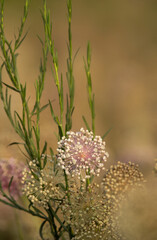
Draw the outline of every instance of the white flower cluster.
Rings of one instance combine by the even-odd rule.
[[[68,138],[64,137],[58,142],[58,162],[68,175],[70,174],[73,176],[78,175],[78,177],[82,179],[89,178],[91,174],[99,176],[100,171],[105,169],[105,163],[109,155],[108,154],[105,150],[105,143],[100,136],[96,136],[94,137],[93,133],[88,131],[81,128],[80,131],[75,133],[71,131],[67,133],[67,137]]]
[[[44,208],[48,208],[48,203],[49,203],[55,199],[56,201],[63,198],[63,193],[58,184],[59,182],[63,182],[64,180],[63,176],[62,174],[58,172],[56,176],[56,171],[54,171],[54,163],[52,159],[48,159],[45,168],[41,170],[38,166],[37,168],[36,160],[34,160],[28,164],[30,169],[25,168],[23,172],[22,185],[23,183],[23,191],[24,193],[33,204],[34,205],[43,206]]]

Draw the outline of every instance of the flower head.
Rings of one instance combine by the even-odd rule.
[[[0,159],[0,180],[2,188],[5,192],[5,190],[9,190],[8,187],[9,187],[9,183],[11,179],[12,176],[13,178],[13,179],[10,186],[10,192],[13,197],[16,197],[20,195],[21,193],[21,183],[22,175],[23,165],[18,163],[17,162],[14,158],[10,158],[9,160]]]
[[[71,239],[78,240],[85,240],[89,239],[102,240],[120,240],[125,239],[119,228],[117,220],[118,220],[118,212],[120,208],[122,199],[125,199],[130,191],[130,190],[135,189],[140,186],[143,181],[143,175],[139,170],[137,166],[132,163],[124,163],[118,162],[116,165],[112,166],[107,170],[104,178],[101,184],[92,183],[86,189],[85,185],[80,187],[77,183],[70,186],[69,192],[70,198],[70,203],[67,197],[62,206],[62,211],[66,222],[70,224],[75,236]]]
[[[105,143],[100,136],[96,136],[94,137],[93,133],[88,131],[81,128],[80,131],[75,133],[71,131],[67,133],[67,137],[68,138],[64,137],[58,142],[58,157],[59,163],[65,171],[68,174],[81,176],[81,178],[88,178],[90,174],[97,175],[99,175],[99,173],[101,169],[105,169],[104,164],[105,163],[108,156],[108,154],[105,150]]]
[[[48,202],[49,204],[51,200],[53,201],[54,199],[60,201],[58,200],[62,198],[63,194],[60,187],[59,188],[59,183],[62,183],[64,180],[63,176],[59,169],[55,169],[54,162],[54,160],[47,156],[47,162],[44,168],[40,169],[37,165],[37,161],[35,160],[34,160],[29,163],[29,168],[31,169],[26,168],[24,169],[23,174],[22,182],[23,186],[23,192],[33,204],[34,205],[42,206],[46,208],[48,207]],[[43,161],[44,159],[45,158],[41,159]]]
[[[127,163],[118,162],[116,165],[112,165],[106,173],[103,179],[102,185],[103,185],[105,193],[105,195],[109,197],[110,198],[114,197],[113,198],[124,195],[129,189],[133,189],[137,186],[141,186],[141,183],[144,182],[144,178],[143,175],[136,164],[132,163],[131,162]]]
[[[101,184],[101,186],[103,190],[103,196],[104,194],[103,200],[104,204],[106,207],[106,216],[109,220],[109,222],[108,229],[110,233],[109,235],[110,237],[104,239],[116,239],[114,240],[121,239],[126,239],[120,230],[118,222],[119,220],[119,212],[122,206],[123,200],[127,199],[129,194],[134,191],[138,189],[138,191],[142,187],[144,182],[144,178],[142,172],[139,170],[138,165],[130,162],[128,163],[117,162],[117,164],[115,165],[110,166],[110,167],[106,173]]]
[[[92,184],[94,185],[89,185],[89,188],[86,192],[86,188],[79,190],[76,185],[75,187],[71,193],[70,198],[70,204],[67,198],[65,200],[62,207],[63,214],[66,221],[66,222],[70,224],[75,235],[72,239],[76,240],[97,239],[95,240],[105,239],[103,238],[106,233],[107,219],[103,216],[105,216],[105,211],[106,211],[104,206],[103,201],[101,190],[97,184]]]

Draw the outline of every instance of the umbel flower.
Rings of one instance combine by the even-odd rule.
[[[62,210],[66,220],[71,226],[75,234],[73,238],[75,240],[85,240],[89,239],[102,240],[120,240],[125,239],[121,233],[117,223],[118,219],[118,212],[120,208],[121,200],[126,198],[130,190],[136,189],[141,186],[143,181],[144,181],[143,176],[136,165],[129,163],[128,164],[119,162],[115,165],[110,167],[110,168],[106,173],[101,184],[99,185],[94,183],[88,186],[88,189],[84,188],[78,188],[76,184],[71,191],[70,198],[70,203],[67,197],[63,204]]]
[[[13,176],[13,179],[10,186],[10,192],[13,197],[17,197],[21,195],[21,183],[23,167],[23,164],[19,164],[14,158],[11,158],[7,160],[1,159],[0,160],[0,181],[3,191],[8,190],[9,184],[10,181]]]
[[[102,197],[102,193],[101,190],[97,184],[93,184],[88,186],[88,190],[82,188],[81,190],[77,188],[77,186],[76,185],[70,195],[70,202],[69,204],[68,198],[64,201],[62,209],[64,217],[66,221],[66,222],[70,224],[75,235],[72,239],[77,240],[96,239],[104,239],[103,237],[105,233],[106,229],[106,220],[104,216],[105,212],[105,209]]]
[[[115,165],[110,166],[109,170],[106,173],[101,184],[101,186],[103,189],[103,200],[106,207],[106,212],[105,216],[108,220],[108,227],[109,237],[103,239],[107,240],[114,239],[116,240],[119,239],[125,239],[125,238],[121,233],[118,223],[119,215],[121,207],[121,203],[125,200],[130,193],[131,192],[143,187],[143,183],[145,182],[142,172],[139,169],[138,165],[130,162],[128,163],[117,162],[117,164]]]
[[[105,169],[105,166],[104,166],[108,156],[108,154],[105,150],[105,143],[100,136],[96,136],[94,137],[93,133],[88,131],[81,128],[80,131],[75,133],[71,131],[67,132],[67,138],[64,136],[58,143],[58,165],[59,163],[64,170],[65,170],[66,174],[70,174],[73,176],[78,175],[78,177],[82,179],[89,178],[91,174],[99,176],[100,171]]]
[[[121,195],[124,193],[130,189],[128,188],[132,188],[132,189],[137,186],[141,186],[141,184],[144,180],[143,175],[139,169],[137,164],[131,163],[132,162],[127,163],[117,162],[117,164],[115,165],[110,166],[109,170],[106,173],[103,179],[102,184],[104,188],[105,196],[109,198],[113,198],[111,197],[114,196],[114,198],[119,195]]]
[[[23,186],[23,192],[33,204],[35,206],[41,206],[45,208],[48,208],[48,203],[53,200],[58,201],[63,197],[63,193],[60,187],[59,188],[59,183],[61,183],[64,181],[63,174],[58,170],[60,169],[56,169],[54,161],[55,160],[50,157],[46,156],[47,158],[47,162],[43,169],[41,169],[37,166],[37,162],[38,161],[34,160],[29,163],[29,169],[25,168],[23,172],[22,182]],[[40,160],[44,161],[44,157]]]

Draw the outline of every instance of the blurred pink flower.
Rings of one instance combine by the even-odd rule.
[[[24,167],[23,164],[20,163],[20,164],[13,158],[11,158],[7,160],[1,159],[0,160],[0,181],[2,188],[4,191],[8,190],[9,183],[12,176],[13,176],[13,179],[10,188],[10,192],[13,197],[16,197],[22,194],[21,187],[21,183],[23,167]]]

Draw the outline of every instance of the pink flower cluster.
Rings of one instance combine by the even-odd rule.
[[[106,151],[105,147],[105,143],[100,136],[94,136],[93,133],[88,131],[81,128],[79,132],[67,132],[67,139],[66,137],[62,137],[62,138],[58,143],[58,165],[59,165],[64,169],[67,174],[71,174],[72,176],[77,175],[81,177],[82,179],[90,177],[90,173],[91,174],[99,176],[100,171],[105,169],[105,163],[109,155]],[[83,172],[85,173],[84,175],[83,177]]]
[[[10,158],[9,160],[0,159],[0,181],[3,191],[9,190],[8,189],[10,180],[13,175],[13,179],[10,188],[10,192],[13,197],[17,197],[18,196],[22,193],[21,190],[21,181],[22,177],[23,165],[18,163],[17,162],[14,158]]]

